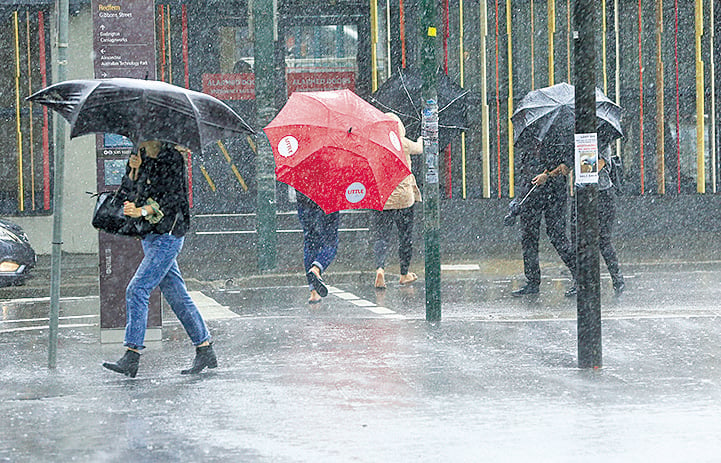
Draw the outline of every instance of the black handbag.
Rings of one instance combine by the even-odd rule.
[[[131,200],[128,188],[123,185],[117,191],[106,191],[98,193],[94,212],[92,220],[92,225],[97,229],[111,234],[135,237],[143,237],[153,231],[153,225],[143,217],[135,218],[127,216],[123,213],[125,201],[134,201],[139,196],[139,192],[136,192]],[[138,186],[142,183],[138,181]]]

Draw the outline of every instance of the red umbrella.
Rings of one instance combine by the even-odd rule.
[[[348,89],[335,91],[313,92],[294,92],[280,112],[264,130],[270,141],[275,158],[277,179],[293,187],[313,200],[327,213],[349,209],[371,209],[382,210],[386,201],[395,188],[411,172],[405,163],[397,122],[387,116]]]

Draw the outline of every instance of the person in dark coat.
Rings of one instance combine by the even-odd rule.
[[[538,251],[541,220],[545,219],[547,236],[572,275],[575,284],[566,292],[567,296],[575,295],[576,257],[566,232],[566,211],[568,191],[566,177],[570,171],[569,166],[573,166],[573,145],[550,141],[542,143],[533,143],[526,148],[521,150],[519,179],[522,186],[521,191],[527,191],[535,185],[537,186],[524,203],[520,211],[521,239],[526,286],[512,292],[515,297],[539,293],[541,278]]]
[[[599,162],[598,185],[599,241],[599,250],[604,259],[611,278],[615,295],[619,297],[625,288],[625,282],[620,269],[615,249],[612,243],[613,227],[615,220],[615,186],[611,178],[611,148],[609,144],[600,151]],[[575,201],[572,201],[571,232],[572,249],[576,249],[577,213]]]
[[[190,219],[185,163],[181,147],[155,140],[139,144],[138,154],[131,154],[123,181],[124,188],[139,193],[135,202],[125,202],[124,215],[135,218],[143,218],[153,225],[151,232],[142,237],[143,259],[126,289],[126,302],[125,355],[116,362],[106,362],[102,365],[108,369],[132,377],[136,376],[141,352],[144,348],[150,293],[158,287],[183,326],[196,349],[196,354],[192,367],[181,371],[181,374],[197,374],[206,368],[216,368],[217,362],[209,332],[200,312],[188,293],[176,259],[182,248]]]

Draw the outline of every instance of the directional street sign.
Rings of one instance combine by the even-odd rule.
[[[117,0],[113,2],[97,1],[92,2],[94,30],[94,66],[96,78],[122,77],[155,79],[154,8],[154,2],[146,0]]]

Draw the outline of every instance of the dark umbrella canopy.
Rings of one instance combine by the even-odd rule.
[[[399,116],[406,127],[407,137],[415,140],[420,134],[423,104],[422,94],[423,76],[419,71],[411,69],[399,69],[370,96],[369,101],[383,112],[392,112]],[[466,114],[469,92],[456,83],[447,75],[439,70],[437,76],[437,86],[439,113],[439,142],[442,147],[449,142],[454,132],[462,131],[467,129],[467,119]]]
[[[563,140],[572,140],[575,129],[575,90],[573,86],[567,83],[561,83],[556,85],[535,90],[528,93],[520,102],[512,117],[514,132],[514,141],[517,145],[520,140],[535,140],[540,142],[550,137]],[[621,108],[607,97],[600,89],[596,88],[596,110],[599,147],[624,135],[621,125]]]
[[[71,138],[91,133],[114,133],[122,135],[133,141],[136,145],[143,141],[156,139],[182,145],[199,152],[204,145],[222,139],[255,132],[242,118],[223,102],[209,95],[162,82],[127,78],[113,78],[64,81],[45,88],[30,96],[28,100],[43,104],[58,112],[71,124]]]

